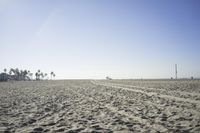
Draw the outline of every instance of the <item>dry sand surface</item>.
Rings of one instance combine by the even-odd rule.
[[[23,133],[30,132],[34,133],[47,132],[64,132],[68,133],[83,132],[90,132],[94,133],[103,132],[110,133],[114,132],[119,133],[139,132],[152,133],[166,132],[183,133],[200,133],[200,81],[196,80],[175,81],[165,80],[112,80],[108,81],[104,80],[67,80],[65,81],[32,81],[4,82],[0,83],[0,132],[19,132]]]

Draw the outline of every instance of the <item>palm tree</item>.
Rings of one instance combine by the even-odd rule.
[[[35,73],[36,80],[40,79],[38,77],[38,72]]]
[[[55,76],[55,72],[53,75],[54,79],[56,75]]]
[[[12,75],[13,70],[14,69],[10,68],[9,73],[9,75]]]
[[[52,77],[54,74],[53,70],[50,74],[51,76],[51,80],[52,78]]]
[[[38,80],[40,80],[40,72],[42,71],[38,70],[37,74],[38,72]]]
[[[28,71],[26,70],[24,70],[22,76],[23,76],[23,80],[26,80],[28,73]]]
[[[27,76],[28,80],[31,80],[30,74],[30,70],[27,70]]]
[[[7,71],[6,67],[4,70],[4,73],[8,72]]]
[[[16,80],[16,77],[15,72],[16,74],[15,69],[11,68],[10,68],[9,73],[10,76],[9,76],[11,80]]]
[[[6,68],[4,68],[2,74],[6,75],[4,77],[6,76],[7,77],[3,79],[12,80],[32,80],[33,78],[33,73],[30,72],[30,70],[19,70],[18,68],[12,69],[14,68],[10,68],[8,72]],[[45,79],[47,80],[48,78],[48,74],[46,73],[41,72],[39,69],[38,70],[35,74],[36,80]],[[51,79],[55,78],[56,75],[55,74],[52,70],[50,74],[51,75]]]
[[[13,71],[16,73],[14,73],[16,81],[17,80],[19,80],[20,74],[20,72],[18,68],[17,68]]]

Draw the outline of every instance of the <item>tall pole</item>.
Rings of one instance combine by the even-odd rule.
[[[175,64],[175,77],[177,80],[177,64]]]

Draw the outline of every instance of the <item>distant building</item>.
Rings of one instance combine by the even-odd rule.
[[[0,81],[8,81],[8,74],[4,73],[0,73]]]

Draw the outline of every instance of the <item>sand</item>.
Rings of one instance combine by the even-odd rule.
[[[22,133],[27,132],[37,133],[48,132],[59,132],[72,133],[76,132],[95,133],[101,132],[112,133],[112,132],[117,133],[142,132],[146,133],[167,132],[175,133],[180,132],[200,133],[200,81],[196,80],[182,80],[178,81],[162,80],[96,80],[64,80],[62,81],[29,81],[7,82],[0,82],[0,132],[18,132]]]

